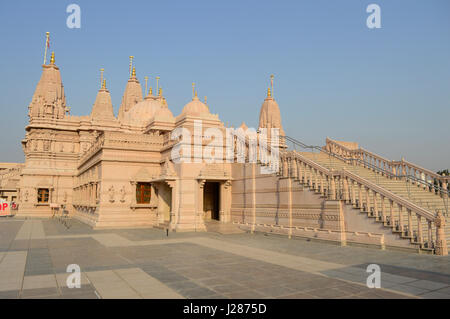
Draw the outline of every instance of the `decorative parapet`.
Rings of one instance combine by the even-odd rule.
[[[404,178],[418,184],[422,184],[426,188],[444,196],[450,196],[449,184],[450,180],[450,176],[440,175],[434,172],[409,162],[402,158],[402,161],[395,161],[387,159],[362,148],[354,149],[348,148],[340,142],[327,138],[326,141],[325,151],[340,156],[345,160],[350,160],[363,166],[377,171],[386,176],[393,178]]]
[[[101,149],[108,148],[113,149],[132,150],[147,151],[160,150],[163,145],[163,138],[158,134],[139,134],[104,131],[98,136],[94,142],[80,158],[80,164],[85,162]]]

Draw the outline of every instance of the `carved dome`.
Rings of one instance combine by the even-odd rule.
[[[149,95],[142,101],[133,106],[129,111],[124,113],[124,119],[127,124],[133,125],[137,125],[142,126],[146,124],[155,116],[156,112],[163,108],[161,100],[151,95]]]
[[[184,115],[188,115],[197,116],[203,114],[210,114],[208,106],[202,102],[201,102],[197,96],[195,96],[192,100],[192,101],[186,104],[183,109],[181,114]]]
[[[167,101],[164,105],[164,101],[163,103],[163,107],[155,111],[154,118],[160,120],[168,120],[173,121],[174,119],[173,113],[172,113],[166,105],[167,105]]]

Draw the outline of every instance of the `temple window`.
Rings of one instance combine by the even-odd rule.
[[[137,183],[136,186],[136,203],[139,204],[149,204],[151,199],[151,183]]]
[[[38,203],[48,203],[49,201],[49,189],[47,188],[39,188],[37,193],[38,195],[38,200],[37,198]]]

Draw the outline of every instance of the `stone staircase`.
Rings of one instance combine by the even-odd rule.
[[[385,176],[379,172],[356,163],[349,164],[342,160],[324,152],[317,153],[311,152],[298,152],[303,156],[320,165],[328,169],[338,171],[345,170],[353,173],[423,208],[431,212],[436,212],[439,210],[448,218],[449,214],[448,197],[442,196],[431,191],[423,185],[405,178],[399,179],[395,179]],[[417,232],[417,218],[413,213],[413,228],[411,233],[403,237],[407,238]],[[445,232],[447,243],[450,247],[450,223],[446,223]],[[422,228],[426,230],[428,226],[426,221],[422,219]],[[404,209],[402,212],[404,221],[408,219],[407,213]],[[378,207],[381,207],[381,199],[377,198]],[[398,208],[394,206],[394,211],[397,215],[399,212]],[[369,194],[370,197],[373,202],[373,194]],[[359,197],[358,191],[355,197]]]

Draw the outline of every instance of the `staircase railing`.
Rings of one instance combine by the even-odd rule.
[[[366,167],[374,169],[389,177],[397,179],[405,179],[406,181],[410,181],[414,184],[422,185],[425,189],[445,197],[450,196],[449,184],[450,176],[442,176],[431,171],[409,162],[403,159],[400,161],[391,161],[362,148],[356,149],[349,149],[335,141],[327,138],[325,148],[327,152],[333,153],[348,160],[357,162]]]
[[[433,249],[436,255],[448,255],[447,243],[445,236],[445,219],[440,211],[436,214],[421,207],[347,170],[330,170],[307,158],[296,151],[282,151],[280,154],[279,177],[292,178],[307,186],[312,190],[331,200],[340,200],[370,214],[387,227],[391,227],[393,231],[398,233],[404,238],[408,238],[422,249]],[[413,233],[413,214],[416,218],[417,231]],[[422,227],[422,220],[426,221],[427,226],[426,235]],[[407,221],[404,220],[404,210],[407,214]],[[389,210],[386,209],[386,203],[389,203]]]

